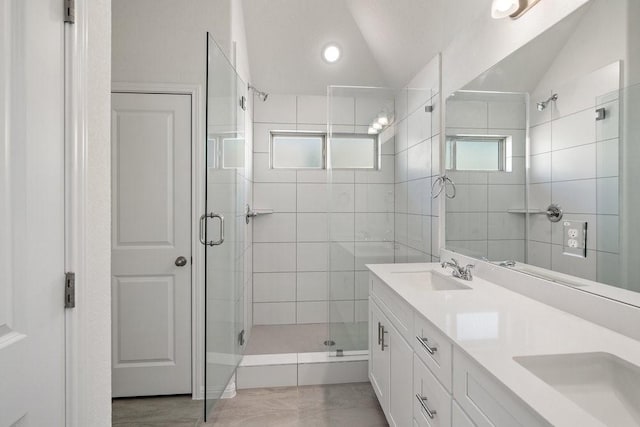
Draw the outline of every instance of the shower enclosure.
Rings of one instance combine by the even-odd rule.
[[[205,352],[204,356],[205,396],[204,415],[206,420],[214,404],[222,395],[242,357],[244,334],[244,258],[246,249],[244,216],[246,183],[245,164],[245,112],[247,87],[209,33],[207,39],[206,160],[205,203],[205,211],[200,220],[200,240],[205,246]]]

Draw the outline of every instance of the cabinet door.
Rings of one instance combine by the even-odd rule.
[[[413,419],[413,401],[412,397],[413,371],[413,348],[409,345],[398,331],[391,325],[385,325],[385,331],[389,331],[385,336],[385,345],[387,339],[389,342],[389,347],[384,349],[388,352],[390,359],[389,407],[389,419],[392,426],[399,427],[410,426]]]
[[[370,328],[370,347],[369,374],[370,380],[382,408],[386,415],[388,414],[389,404],[389,393],[390,355],[388,339],[388,333],[383,335],[382,328],[388,331],[390,324],[380,310],[374,301],[371,298],[369,303],[370,311],[369,322]],[[382,347],[382,336],[385,335],[384,340],[385,348]]]

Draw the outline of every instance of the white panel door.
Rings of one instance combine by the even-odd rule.
[[[191,188],[191,95],[136,93],[112,93],[112,331],[113,397],[191,393]]]
[[[64,291],[64,124],[63,9],[60,0],[0,0],[0,426],[61,426],[65,425]]]

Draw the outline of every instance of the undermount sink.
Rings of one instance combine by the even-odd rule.
[[[413,272],[396,272],[392,273],[402,277],[402,280],[408,281],[411,285],[415,285],[423,288],[427,290],[439,291],[452,290],[468,290],[472,288],[448,277],[432,271],[415,271]]]
[[[574,402],[587,412],[607,425],[619,427],[628,426],[640,426],[640,367],[632,364],[609,353],[584,353],[580,354],[550,355],[514,357],[514,360],[543,381]]]

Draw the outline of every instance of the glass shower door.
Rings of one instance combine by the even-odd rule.
[[[369,293],[367,264],[392,263],[394,259],[394,141],[392,124],[395,116],[394,90],[383,88],[336,86],[328,86],[328,154],[327,185],[329,244],[327,285],[328,317],[328,332],[327,347],[330,355],[338,356],[366,352],[368,348],[368,301]],[[369,130],[373,123],[380,124],[380,129]]]
[[[215,403],[221,396],[233,375],[242,355],[243,325],[243,301],[245,233],[244,212],[245,113],[246,85],[237,75],[233,67],[210,35],[208,35],[207,42],[208,61],[207,65],[206,144],[206,212],[201,218],[201,240],[205,247],[205,420],[209,416]]]

